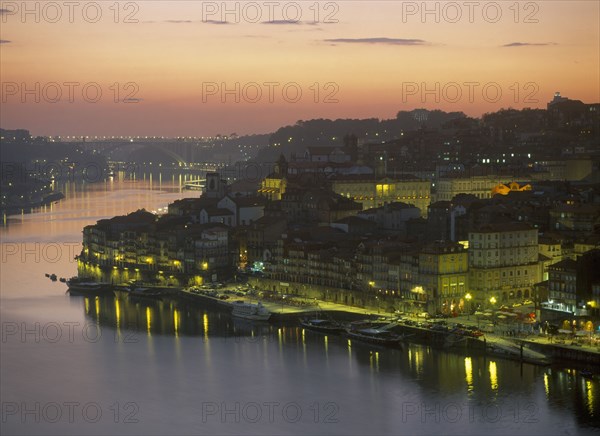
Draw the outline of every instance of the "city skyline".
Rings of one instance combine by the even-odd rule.
[[[366,2],[275,3],[271,10],[267,3],[229,2],[223,11],[221,2],[127,2],[90,6],[89,2],[78,3],[71,9],[61,2],[54,8],[38,3],[2,2],[1,31],[2,78],[1,121],[3,129],[27,128],[37,135],[144,136],[213,136],[217,134],[267,133],[302,119],[327,118],[393,118],[398,111],[420,108],[459,111],[475,117],[504,108],[544,108],[557,90],[568,98],[589,103],[600,102],[598,2],[479,2],[470,9],[465,2],[449,3],[429,2],[422,11],[422,2],[381,2],[368,8]]]

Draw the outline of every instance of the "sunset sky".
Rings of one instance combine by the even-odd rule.
[[[1,128],[27,128],[37,135],[161,135],[165,136],[264,133],[305,118],[393,118],[397,111],[423,107],[464,112],[473,116],[505,107],[545,107],[555,92],[588,103],[600,101],[600,2],[594,1],[476,2],[471,18],[465,2],[427,2],[427,9],[439,8],[439,23],[433,13],[422,17],[422,2],[394,2],[350,1],[328,2],[274,2],[272,16],[267,2],[238,2],[239,14],[231,12],[222,20],[222,2],[181,1],[177,2],[121,2],[117,11],[113,2],[77,2],[71,18],[65,2],[24,2],[32,13],[24,14],[24,3],[0,1],[0,54],[2,91],[0,121]],[[88,96],[93,101],[96,87],[103,92],[98,102],[85,101],[82,86],[89,83]],[[234,95],[222,95],[222,83],[232,91],[239,82],[239,102],[234,102]],[[474,82],[472,99],[464,82]],[[303,92],[299,101],[293,102],[296,87]],[[252,81],[260,85],[262,97],[257,96]],[[288,96],[282,93],[283,86],[290,83]],[[423,84],[434,93],[422,95]],[[435,85],[439,83],[439,104],[436,100]],[[492,102],[499,88],[503,97]],[[228,2],[227,8],[234,11],[236,2]],[[70,102],[69,89],[75,91]],[[488,94],[481,92],[486,83]],[[274,91],[270,102],[269,89]]]

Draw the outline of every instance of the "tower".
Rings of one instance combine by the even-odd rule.
[[[225,195],[226,181],[221,179],[219,173],[215,172],[210,172],[206,174],[206,184],[204,190],[203,196],[209,198],[216,198],[220,199]]]

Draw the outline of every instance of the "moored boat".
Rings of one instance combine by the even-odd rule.
[[[89,294],[96,295],[104,293],[109,290],[111,285],[109,283],[99,282],[92,281],[91,279],[74,277],[66,281],[67,286],[70,293],[79,294]]]
[[[135,287],[129,291],[127,295],[131,299],[159,299],[165,295],[164,291],[160,289],[151,288],[143,287]]]
[[[338,334],[344,331],[345,329],[342,325],[334,321],[323,319],[302,319],[300,322],[301,326],[309,330],[315,331],[323,333]]]
[[[394,347],[400,347],[402,339],[403,338],[389,331],[372,328],[367,328],[365,329],[359,329],[355,330],[351,329],[346,329],[346,334],[348,338],[363,342],[369,343],[375,345]]]
[[[235,317],[251,320],[267,321],[270,318],[271,314],[259,301],[257,304],[251,303],[246,303],[242,301],[237,301],[232,304],[232,315]]]

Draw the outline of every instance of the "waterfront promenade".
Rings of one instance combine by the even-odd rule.
[[[600,349],[596,343],[592,344],[583,340],[576,341],[563,335],[553,336],[532,333],[510,336],[506,333],[518,329],[517,325],[507,323],[493,323],[490,319],[464,315],[446,319],[447,325],[458,324],[466,326],[494,325],[493,331],[485,331],[485,335],[477,339],[468,337],[471,347],[496,354],[505,354],[507,358],[537,363],[560,361],[577,362],[581,364],[600,364]],[[214,300],[223,306],[227,306],[229,302],[240,300],[253,303],[261,302],[272,314],[274,322],[296,322],[303,317],[329,317],[339,321],[363,318],[384,318],[392,322],[400,319],[424,324],[413,326],[405,326],[400,320],[399,327],[410,333],[417,333],[418,337],[431,339],[431,331],[425,324],[437,321],[410,314],[398,314],[373,310],[315,299],[303,300],[292,298],[280,298],[275,301],[255,295],[235,296],[225,301]],[[186,291],[181,292],[198,298],[199,302],[207,298],[197,296]],[[232,287],[228,286],[221,291],[233,291]]]

